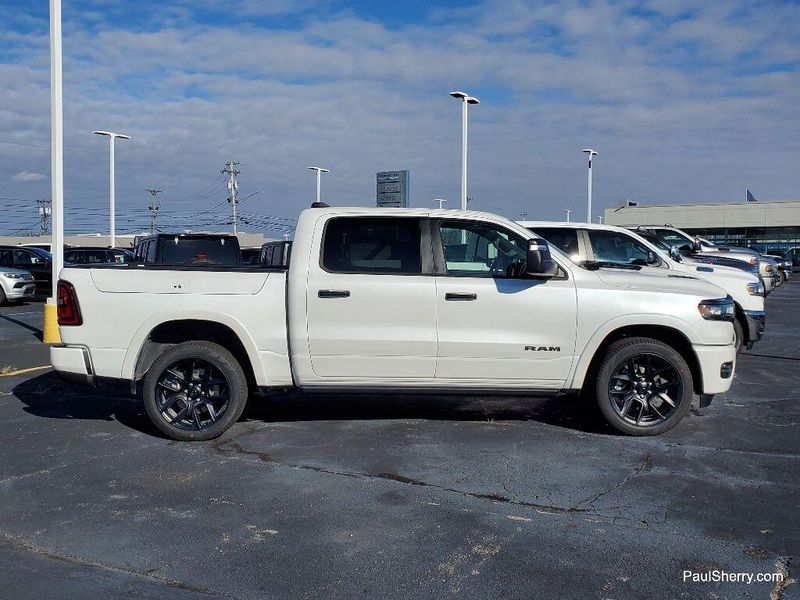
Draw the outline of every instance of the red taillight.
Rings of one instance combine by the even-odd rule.
[[[59,280],[57,286],[57,313],[59,326],[78,326],[82,325],[82,318],[75,290],[72,284],[66,281]]]

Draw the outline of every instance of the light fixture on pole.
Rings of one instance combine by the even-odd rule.
[[[447,200],[446,199],[438,198],[434,198],[434,201],[439,203],[438,209],[443,209],[443,204],[447,202]]]
[[[108,131],[97,130],[92,133],[99,135],[108,136],[109,140],[109,195],[110,217],[110,247],[113,248],[116,246],[115,231],[115,138],[126,139],[131,139],[131,136]]]
[[[587,222],[591,223],[592,219],[591,215],[592,209],[592,157],[598,155],[598,152],[591,148],[586,148],[581,151],[588,155],[588,165],[587,188]]]
[[[331,170],[315,166],[311,166],[306,168],[316,172],[316,202],[318,205],[321,201],[321,173],[329,173]]]
[[[572,210],[570,209],[565,209],[566,217],[566,222],[570,222],[570,217]]]
[[[522,221],[528,220],[527,219],[528,213],[523,211],[519,213]]]
[[[472,104],[476,105],[480,103],[478,99],[462,91],[452,91],[449,95],[454,98],[461,100],[462,104],[462,146],[461,199],[461,210],[467,210],[467,167],[468,145],[468,105]]]
[[[599,224],[603,224],[604,218],[602,215],[598,215],[598,222]]]
[[[64,209],[63,186],[63,121],[62,90],[62,35],[61,0],[50,0],[50,59],[51,89],[51,157],[52,233],[51,241],[52,263],[52,287],[51,296],[44,307],[43,340],[44,344],[56,344],[61,342],[58,325],[57,308],[57,284],[60,272],[63,266],[63,217]]]

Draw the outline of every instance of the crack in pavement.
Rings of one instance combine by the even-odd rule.
[[[644,453],[639,463],[632,472],[627,475],[619,482],[610,488],[577,503],[575,507],[588,503],[590,507],[593,507],[594,503],[604,496],[605,496],[617,490],[629,482],[629,480],[643,472],[651,470],[653,465],[652,453],[648,451]]]
[[[533,509],[544,514],[565,514],[590,512],[586,509],[539,504],[515,499],[499,495],[466,491],[430,483],[393,473],[367,473],[355,471],[339,471],[311,465],[296,463],[286,463],[274,460],[268,453],[252,450],[248,450],[232,438],[222,443],[213,445],[214,450],[226,457],[233,456],[224,446],[231,446],[234,454],[254,456],[263,462],[285,467],[365,480],[387,480],[414,486],[430,488],[463,496]]]
[[[770,600],[781,600],[784,592],[788,587],[796,583],[796,579],[791,577],[790,576],[789,569],[790,559],[787,557],[780,557],[777,561],[775,565],[778,571],[782,576],[781,580],[777,581],[770,593]]]
[[[159,576],[152,572],[144,572],[112,566],[101,562],[79,558],[49,550],[34,545],[16,536],[11,535],[5,532],[0,532],[4,540],[0,542],[17,549],[35,553],[49,559],[77,566],[90,567],[107,571],[139,577],[163,584],[169,587],[213,597],[226,598],[230,600],[236,600],[235,597],[213,590],[202,588],[178,581]]]

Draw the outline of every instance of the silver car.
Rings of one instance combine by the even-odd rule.
[[[0,266],[0,305],[10,302],[14,302],[32,298],[35,292],[35,283],[33,275],[27,271],[20,269]]]

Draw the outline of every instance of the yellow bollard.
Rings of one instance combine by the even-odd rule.
[[[48,299],[44,307],[43,341],[44,344],[57,344],[61,343],[57,314],[57,307],[53,299]]]

